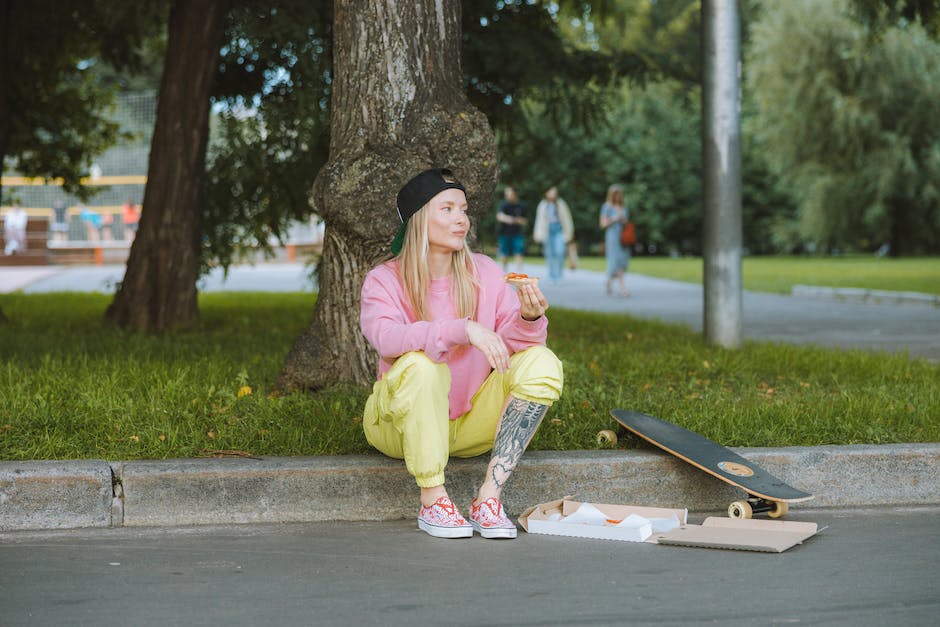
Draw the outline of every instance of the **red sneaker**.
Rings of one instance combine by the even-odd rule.
[[[505,514],[502,504],[498,499],[491,497],[478,504],[476,498],[471,502],[470,515],[470,524],[483,538],[492,539],[512,539],[517,537],[517,528]]]
[[[473,528],[462,516],[450,498],[442,496],[435,503],[428,507],[421,505],[418,516],[418,527],[433,537],[446,538],[458,538],[473,537]]]

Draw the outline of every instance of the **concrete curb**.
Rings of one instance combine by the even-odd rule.
[[[27,529],[61,529],[87,527],[107,527],[112,525],[111,507],[113,498],[112,473],[107,462],[92,460],[82,461],[33,461],[0,463],[0,531]]]
[[[376,455],[247,459],[193,459],[157,461],[0,462],[0,531],[121,526],[161,526],[338,520],[388,520],[414,517],[417,490],[401,462]],[[740,492],[670,456],[651,451],[539,451],[526,454],[505,495],[506,509],[515,516],[528,506],[570,494],[587,501],[688,508],[692,511],[723,511],[731,501],[741,497]],[[815,494],[815,500],[792,506],[818,508],[940,504],[940,443],[865,446],[840,446],[737,449],[739,453],[791,484]],[[485,456],[468,460],[453,459],[448,467],[448,490],[461,507],[466,507],[488,461]]]
[[[940,296],[926,293],[879,290],[860,288],[839,288],[805,285],[794,285],[791,289],[791,296],[799,297],[879,304],[920,304],[935,307],[940,307]]]

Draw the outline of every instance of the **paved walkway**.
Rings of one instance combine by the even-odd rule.
[[[114,293],[124,274],[125,265],[76,265],[72,266],[49,266],[0,268],[0,294],[20,290],[25,293],[41,293],[65,291]],[[312,292],[315,285],[308,268],[303,263],[267,263],[252,266],[246,265],[233,266],[227,275],[220,269],[215,269],[199,281],[198,287],[202,292],[230,291],[303,291]]]
[[[811,296],[792,296],[745,291],[743,298],[743,334],[747,339],[906,353],[940,362],[940,308],[922,302],[884,304],[848,302]],[[553,306],[592,311],[627,314],[638,317],[682,324],[700,332],[703,324],[703,291],[700,285],[631,274],[628,281],[632,296],[628,298],[609,297],[604,294],[604,274],[579,269],[567,272],[562,282],[555,287],[544,280],[542,287]],[[21,290],[26,293],[65,291],[94,291],[113,293],[124,272],[124,266],[71,266],[0,269],[0,293]],[[252,266],[234,266],[227,276],[217,269],[199,282],[200,291],[313,291],[316,287],[308,269],[302,263],[269,263]],[[544,266],[527,266],[526,273],[544,276]]]
[[[748,339],[894,352],[904,351],[913,356],[940,361],[940,308],[921,303],[882,304],[843,302],[835,299],[785,295],[745,291],[743,295],[743,335]],[[546,286],[544,290],[553,305],[567,308],[628,314],[637,317],[684,324],[697,331],[703,328],[703,290],[701,285],[631,274],[627,279],[632,296],[624,299],[604,295],[604,276],[598,272],[579,271],[568,273],[560,287]]]

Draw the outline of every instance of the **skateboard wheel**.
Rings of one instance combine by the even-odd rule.
[[[607,429],[599,431],[596,437],[598,444],[616,444],[618,441],[618,436],[614,431]]]
[[[768,511],[768,516],[775,519],[784,516],[788,511],[788,503],[780,501],[778,502],[774,502],[774,508]]]
[[[730,518],[743,519],[748,519],[752,518],[753,512],[751,505],[746,501],[736,501],[731,504],[728,509],[728,514]]]

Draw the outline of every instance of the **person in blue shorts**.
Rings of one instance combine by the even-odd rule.
[[[500,204],[497,216],[498,226],[498,256],[504,271],[508,271],[508,257],[514,256],[514,272],[522,272],[523,266],[523,256],[525,248],[525,237],[523,231],[527,222],[526,214],[527,210],[524,204],[520,203],[516,191],[511,187],[506,187],[504,191],[504,199]]]

